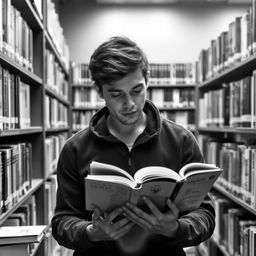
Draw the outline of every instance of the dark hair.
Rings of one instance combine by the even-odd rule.
[[[130,40],[129,38],[117,36],[118,37],[112,37],[107,41],[103,43],[96,49],[92,55],[90,60],[89,67],[91,74],[91,78],[99,88],[102,92],[102,84],[110,84],[117,81],[121,79],[128,74],[140,68],[147,83],[148,66],[149,66],[147,58],[144,52],[138,47],[136,43]]]

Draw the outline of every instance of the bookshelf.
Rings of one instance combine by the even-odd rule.
[[[180,124],[194,132],[195,130],[195,93],[196,87],[195,80],[195,63],[150,63],[149,67],[150,71],[150,76],[147,94],[147,98],[153,101],[159,109],[162,115]],[[92,85],[88,67],[88,63],[79,63],[71,62],[71,76],[72,98],[72,131],[75,132],[87,126],[91,117],[96,111],[98,109],[104,105],[104,101],[100,99]]]
[[[211,239],[199,245],[197,251],[197,255],[218,255],[222,256],[241,255],[254,255],[256,246],[254,242],[256,235],[256,172],[255,157],[256,143],[255,139],[256,131],[255,121],[256,117],[256,82],[255,78],[256,57],[255,53],[256,1],[254,0],[248,10],[240,17],[236,17],[227,27],[227,31],[223,31],[216,39],[211,40],[209,48],[201,50],[199,57],[197,73],[198,83],[197,91],[198,99],[197,103],[198,113],[197,127],[198,131],[198,140],[207,162],[214,163],[223,168],[224,172],[218,180],[211,192],[216,211],[216,228]]]
[[[58,155],[64,142],[71,134],[70,125],[69,52],[54,4],[51,0],[44,1],[38,0],[1,0],[0,5],[0,10],[3,11],[0,20],[0,31],[3,36],[0,40],[0,166],[2,174],[0,187],[1,193],[0,225],[48,225],[48,231],[44,240],[33,248],[30,255],[36,256],[45,255],[60,255],[64,250],[67,256],[69,251],[57,245],[51,235],[50,221],[54,210],[57,185],[55,172]]]

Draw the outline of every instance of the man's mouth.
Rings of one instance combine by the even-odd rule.
[[[131,116],[136,114],[138,112],[136,111],[133,111],[129,112],[122,112],[122,115],[127,116]]]

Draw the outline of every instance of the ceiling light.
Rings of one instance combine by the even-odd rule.
[[[153,4],[170,3],[176,3],[180,0],[97,0],[98,3],[109,4]]]

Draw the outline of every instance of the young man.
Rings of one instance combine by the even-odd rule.
[[[89,164],[93,160],[118,166],[133,175],[140,168],[151,165],[165,166],[177,171],[184,165],[190,162],[203,162],[204,160],[197,143],[191,132],[172,122],[161,117],[158,110],[151,101],[146,100],[146,93],[149,75],[147,58],[141,49],[132,41],[124,37],[113,37],[99,46],[92,55],[89,65],[93,82],[100,96],[105,100],[106,106],[99,110],[91,119],[89,127],[77,133],[68,140],[63,148],[59,158],[57,171],[58,183],[57,202],[55,214],[52,220],[52,234],[59,244],[75,250],[75,256],[100,255],[146,255],[170,255],[174,256],[185,255],[183,248],[197,245],[211,236],[214,229],[214,209],[210,198],[206,197],[199,209],[186,213],[179,212],[169,198],[166,202],[166,210],[162,213],[148,198],[144,198],[145,206],[143,210],[129,203],[107,214],[96,208],[94,212],[85,211],[84,177],[89,173]]]

